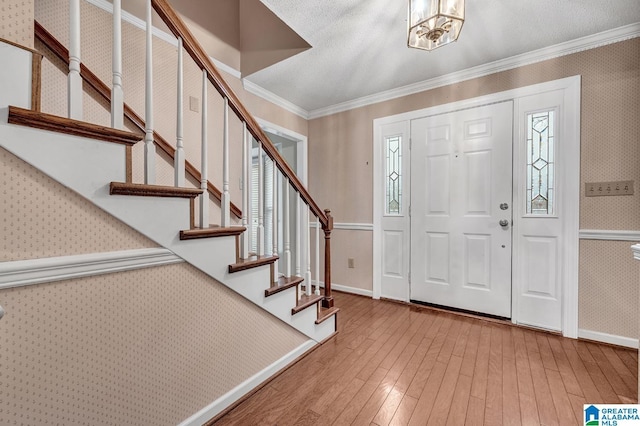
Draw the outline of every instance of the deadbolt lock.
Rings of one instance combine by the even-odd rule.
[[[503,210],[507,210],[509,207],[508,203],[501,203],[500,205],[500,209]]]

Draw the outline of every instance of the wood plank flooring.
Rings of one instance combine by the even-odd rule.
[[[269,383],[214,424],[219,425],[513,425],[581,425],[584,403],[635,403],[637,399],[638,359],[637,351],[570,339],[500,323],[335,292],[335,302],[341,309],[338,322],[339,334]]]

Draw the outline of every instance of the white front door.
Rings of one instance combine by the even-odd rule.
[[[411,299],[424,302],[509,318],[511,314],[512,194],[512,129],[513,101],[499,103],[415,120],[411,122]]]

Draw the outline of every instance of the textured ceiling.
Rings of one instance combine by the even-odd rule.
[[[640,22],[640,0],[466,0],[466,19],[459,41],[431,52],[406,48],[406,28],[407,0],[262,0],[264,4],[309,43],[312,48],[248,76],[248,80],[308,111],[312,111],[499,60],[626,25]]]

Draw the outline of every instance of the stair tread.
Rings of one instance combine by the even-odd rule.
[[[323,299],[323,295],[317,295],[313,294],[308,296],[304,293],[298,301],[296,307],[292,308],[292,315],[296,314],[309,307],[317,303]]]
[[[238,259],[236,263],[229,265],[229,273],[232,273],[261,266],[271,264],[278,260],[279,256],[251,256],[247,259]]]
[[[269,288],[265,290],[265,297],[267,297],[292,287],[294,287],[303,281],[303,278],[298,276],[293,276],[289,277],[280,277],[277,282]]]
[[[314,323],[319,324],[330,318],[332,316],[336,314],[340,311],[340,309],[336,307],[325,308],[321,307],[319,310],[317,319]]]
[[[8,123],[62,133],[131,146],[142,140],[143,136],[131,132],[98,125],[82,121],[31,110],[13,106],[9,106]]]
[[[167,197],[190,198],[194,198],[203,193],[202,189],[176,187],[170,186],[152,185],[131,183],[119,182],[111,182],[110,187],[110,195],[127,195],[144,196]]]
[[[246,229],[246,227],[240,226],[226,227],[222,227],[218,225],[212,225],[206,228],[200,228],[185,230],[180,230],[180,239],[183,240],[206,238],[218,237],[225,236],[236,236],[242,234]]]

